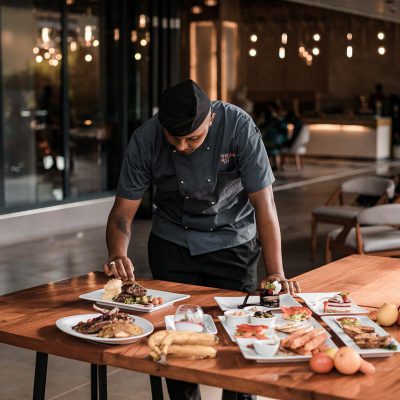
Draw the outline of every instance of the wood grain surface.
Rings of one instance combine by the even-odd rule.
[[[217,359],[196,361],[170,358],[168,365],[155,364],[148,356],[149,351],[145,339],[130,345],[114,346],[95,344],[75,338],[57,330],[54,322],[61,317],[92,312],[91,302],[79,300],[78,295],[101,288],[107,279],[101,272],[93,272],[86,275],[17,292],[0,297],[0,342],[24,348],[91,363],[104,364],[155,375],[205,384],[237,391],[257,394],[282,399],[379,399],[390,400],[399,398],[400,388],[399,372],[400,368],[400,355],[396,354],[390,358],[369,360],[377,367],[377,372],[370,376],[358,375],[347,377],[335,372],[325,375],[313,374],[305,362],[297,363],[258,364],[244,359],[236,345],[231,342],[217,318],[222,313],[214,301],[213,296],[223,296],[242,295],[238,292],[152,280],[139,280],[145,287],[181,293],[187,293],[192,296],[185,303],[200,304],[206,312],[212,315],[217,326],[220,340]],[[301,275],[297,277],[304,292],[348,291],[359,304],[370,309],[372,319],[378,307],[385,302],[400,303],[400,260],[380,257],[354,255]],[[172,306],[150,314],[142,313],[132,313],[150,320],[158,330],[164,327],[164,316],[174,313],[176,307]],[[386,329],[400,341],[400,329],[397,325]],[[342,344],[335,337],[336,344]]]

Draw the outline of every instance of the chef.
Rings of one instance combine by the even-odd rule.
[[[298,283],[285,278],[282,262],[280,229],[272,189],[274,178],[260,134],[251,117],[238,107],[221,101],[210,101],[206,93],[193,80],[186,80],[164,91],[161,98],[159,113],[140,126],[132,135],[123,162],[115,202],[108,219],[106,236],[109,253],[109,262],[103,266],[107,275],[125,279],[134,277],[134,266],[127,253],[131,232],[131,225],[145,192],[151,185],[155,188],[153,222],[148,247],[150,269],[155,279],[235,290],[251,291],[257,288],[257,265],[262,251],[266,274],[265,281],[279,281],[287,292],[300,291]],[[168,388],[172,399],[199,399],[200,395],[195,385],[185,383],[187,390],[179,390],[181,383],[169,381]]]

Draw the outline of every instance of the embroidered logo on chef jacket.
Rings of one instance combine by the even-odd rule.
[[[221,154],[220,157],[220,159],[221,163],[225,165],[229,163],[231,158],[236,156],[236,154],[232,152],[232,153],[225,154]]]

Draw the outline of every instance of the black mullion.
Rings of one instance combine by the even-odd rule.
[[[63,194],[64,199],[70,197],[70,154],[69,131],[70,122],[69,119],[69,104],[68,91],[69,87],[68,48],[67,38],[68,40],[68,25],[67,0],[61,0],[61,52],[62,56],[61,67],[61,123],[63,150],[65,165],[63,172]]]
[[[5,168],[4,145],[4,121],[3,117],[4,113],[3,104],[3,86],[2,63],[2,46],[0,46],[0,209],[5,208]],[[2,10],[0,6],[0,32],[2,32],[1,19],[1,12]]]
[[[128,140],[128,106],[129,108],[128,99],[128,30],[128,13],[127,0],[123,0],[121,10],[121,17],[122,17],[120,29],[121,53],[121,87],[120,120],[121,142],[121,159],[123,155],[127,146]]]

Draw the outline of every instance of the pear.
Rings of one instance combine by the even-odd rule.
[[[379,310],[376,318],[378,323],[382,326],[390,326],[394,324],[397,320],[399,315],[397,307],[395,304],[392,304],[384,303]]]

